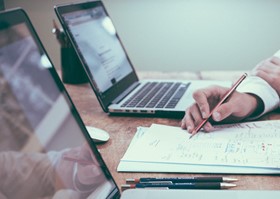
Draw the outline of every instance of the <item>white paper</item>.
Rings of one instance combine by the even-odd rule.
[[[146,129],[139,128],[127,151],[119,164],[118,171],[153,172],[201,172],[205,173],[209,172],[214,173],[280,173],[280,121],[271,121],[253,122],[230,125],[215,126],[215,132],[207,133],[200,132],[191,139],[189,139],[190,134],[178,127],[153,124],[150,128]]]

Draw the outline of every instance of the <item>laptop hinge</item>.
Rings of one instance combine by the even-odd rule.
[[[138,87],[140,84],[139,82],[136,82],[134,83],[130,86],[116,98],[114,99],[112,103],[115,104],[119,103],[120,101],[124,99],[127,95],[131,93],[131,91]]]

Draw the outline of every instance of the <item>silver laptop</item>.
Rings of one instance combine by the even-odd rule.
[[[91,1],[80,3],[59,5],[55,7],[55,11],[63,27],[79,57],[82,64],[87,74],[90,83],[98,99],[100,104],[105,112],[124,114],[151,114],[156,116],[183,117],[186,107],[193,103],[192,94],[195,89],[213,84],[222,84],[226,86],[225,82],[203,81],[190,81],[186,80],[178,82],[153,80],[139,81],[135,70],[128,56],[112,22],[110,17],[101,1]]]
[[[211,198],[243,199],[252,198],[257,199],[266,197],[272,199],[279,199],[279,192],[274,191],[234,191],[162,190],[128,190],[123,192],[122,197],[114,180],[86,129],[83,123],[53,66],[25,12],[21,9],[0,12],[0,124],[0,174],[1,178],[0,185],[0,199],[86,199],[103,199],[107,198],[138,199],[193,198]]]

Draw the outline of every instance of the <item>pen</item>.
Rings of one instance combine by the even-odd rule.
[[[131,179],[133,178],[126,179],[126,182],[129,183],[160,183],[171,183],[169,184],[176,183],[182,183],[186,182],[190,183],[197,182],[233,182],[238,181],[238,180],[234,178],[222,177],[193,177],[181,178],[177,177],[179,178],[147,178]]]
[[[228,91],[215,107],[214,107],[210,113],[207,118],[206,118],[196,127],[192,133],[192,135],[188,138],[190,139],[198,132],[209,119],[217,108],[227,100],[236,89],[247,76],[247,75],[245,72],[237,81]]]
[[[135,184],[129,184],[121,185],[122,190],[123,189],[138,188],[146,188],[167,189],[227,189],[231,188],[236,187],[236,184],[228,183],[176,183],[172,184],[160,183],[139,183]]]

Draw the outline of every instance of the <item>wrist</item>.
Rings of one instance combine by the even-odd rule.
[[[257,97],[259,96],[253,94],[247,93],[248,99],[249,97],[249,102],[250,102],[249,106],[253,107],[252,108],[247,117],[254,118],[252,117],[256,117],[262,114],[260,113],[263,113],[264,109],[264,104],[260,97]]]

